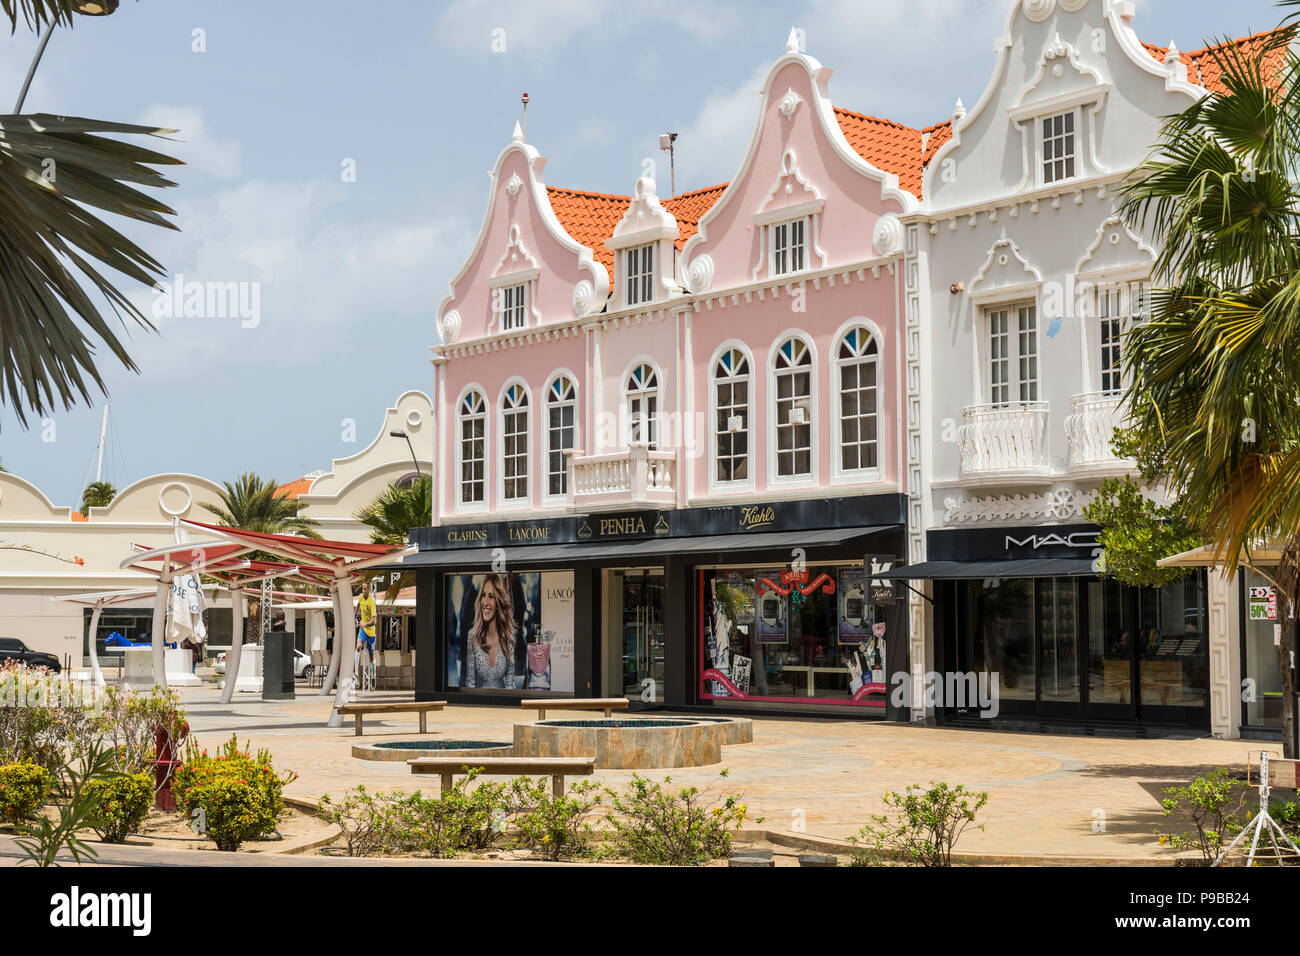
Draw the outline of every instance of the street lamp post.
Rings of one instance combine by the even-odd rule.
[[[391,430],[390,437],[400,438],[405,439],[410,450],[412,459],[417,471],[417,475],[422,477],[422,473],[409,436],[404,430]]]
[[[56,24],[56,20],[51,20],[39,43],[36,53],[28,71],[13,112],[16,115],[21,113],[24,102],[37,68],[51,37]],[[119,0],[83,0],[74,6],[78,13],[88,16],[106,16],[111,14],[118,8]]]

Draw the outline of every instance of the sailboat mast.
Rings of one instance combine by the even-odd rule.
[[[105,402],[101,426],[101,430],[99,442],[97,467],[96,472],[96,483],[102,481],[102,472],[105,442],[109,411],[109,403]]]

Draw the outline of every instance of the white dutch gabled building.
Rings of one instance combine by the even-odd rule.
[[[1001,676],[1002,713],[1011,717],[1204,726],[1218,736],[1236,736],[1242,723],[1239,583],[1199,572],[1158,592],[1127,589],[1091,574],[1097,535],[1081,513],[1104,479],[1133,471],[1109,449],[1123,382],[1122,333],[1139,315],[1156,253],[1156,240],[1118,217],[1121,183],[1149,156],[1163,117],[1186,109],[1218,82],[1210,50],[1187,54],[1143,44],[1134,31],[1134,3],[1118,0],[1016,0],[1009,12],[988,88],[969,112],[958,101],[950,137],[926,167],[923,211],[906,216],[907,457],[910,562],[927,566],[913,583],[928,599],[913,598],[911,658],[915,680],[930,671],[997,671]],[[961,719],[960,707],[914,708],[913,718]]]

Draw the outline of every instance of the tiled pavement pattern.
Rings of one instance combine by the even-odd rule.
[[[876,722],[778,718],[756,718],[753,743],[726,747],[720,766],[643,772],[657,781],[670,774],[676,784],[705,786],[718,781],[718,769],[730,770],[724,785],[743,791],[751,826],[760,815],[766,829],[790,830],[802,825],[806,834],[841,839],[855,833],[870,814],[880,811],[882,792],[940,780],[990,792],[985,831],[968,833],[960,845],[965,851],[1004,854],[1061,854],[1124,858],[1164,856],[1151,831],[1161,821],[1160,790],[1218,766],[1242,767],[1255,742],[1202,739],[1141,740],[927,728]],[[404,764],[359,760],[350,756],[354,727],[326,728],[329,701],[304,687],[295,701],[264,702],[246,694],[223,706],[207,687],[185,690],[185,704],[194,733],[205,747],[215,747],[234,732],[257,747],[269,747],[277,765],[300,773],[288,792],[301,796],[338,793],[361,782],[372,788],[412,790],[431,783],[413,778]],[[452,706],[429,716],[430,735],[510,742],[513,723],[528,716],[514,707]],[[365,742],[418,738],[415,715],[367,719]],[[613,783],[628,780],[632,771],[600,771],[595,779]],[[380,692],[362,699],[399,699],[401,694]]]

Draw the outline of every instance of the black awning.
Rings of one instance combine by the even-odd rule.
[[[530,545],[505,548],[507,560],[513,565],[551,564],[571,560],[631,559],[686,554],[731,553],[735,560],[743,560],[746,552],[782,549],[841,545],[880,533],[899,530],[901,525],[874,526],[737,534],[667,537],[613,542],[583,542],[547,545]],[[396,563],[381,566],[376,570],[400,570],[435,567],[450,568],[491,566],[496,548],[474,548],[421,551]]]
[[[912,580],[921,579],[994,579],[1048,577],[1089,576],[1097,574],[1091,558],[1047,558],[1026,560],[966,562],[948,561],[931,561],[878,573],[872,577],[879,579]]]

